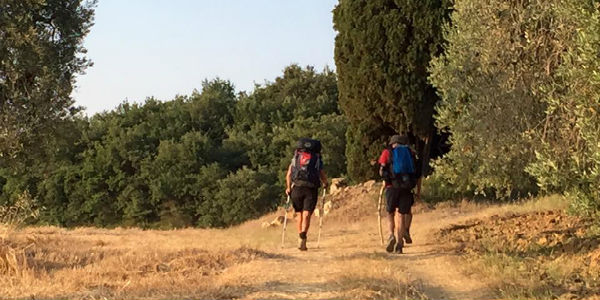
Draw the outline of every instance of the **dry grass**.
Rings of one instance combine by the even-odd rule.
[[[453,210],[460,212],[476,212],[478,217],[485,217],[495,215],[500,215],[510,213],[524,213],[551,210],[565,210],[569,204],[567,198],[559,195],[550,195],[552,196],[539,197],[524,199],[501,205],[494,203],[471,201],[468,199],[464,199],[460,201],[452,201],[440,202],[435,205],[435,209],[442,210],[442,209]]]
[[[0,249],[0,299],[239,299],[426,299],[419,278],[413,278],[407,273],[406,264],[411,262],[382,251],[374,224],[379,186],[350,188],[344,193],[334,196],[334,211],[325,217],[321,249],[312,249],[306,253],[299,253],[294,247],[297,237],[294,220],[289,220],[285,249],[280,249],[281,227],[262,229],[261,224],[276,218],[280,211],[226,230],[213,230],[185,229],[166,231],[117,228],[111,230],[91,228],[62,229],[53,227],[32,227],[21,230],[13,230]],[[439,204],[436,216],[468,211],[473,215],[484,217],[509,211],[527,211],[555,205],[558,200],[551,198],[538,202],[517,203],[502,207],[465,201],[452,204]],[[313,218],[313,226],[309,235],[309,248],[315,245],[319,218]],[[429,207],[420,203],[418,212],[429,211]]]
[[[34,205],[34,201],[26,190],[25,192],[18,196],[14,204],[5,206],[0,206],[0,276],[17,277],[23,276],[28,267],[25,251],[32,246],[31,244],[23,245],[14,245],[12,242],[12,237],[25,222],[28,218],[37,218],[39,214],[39,210]]]
[[[34,198],[33,200],[27,190],[17,197],[17,198],[14,204],[10,205],[0,206],[0,242],[10,237],[11,232],[12,233],[23,225],[27,219],[31,218],[36,219],[39,215],[39,209],[34,204]]]
[[[31,205],[32,199],[25,193],[14,205],[0,209],[0,234],[0,299],[92,299],[137,298],[141,299],[196,298],[237,298],[239,287],[225,285],[215,282],[215,278],[229,267],[261,258],[269,258],[273,255],[255,249],[249,244],[261,244],[261,238],[251,241],[244,229],[240,227],[227,230],[201,230],[189,229],[169,231],[148,231],[118,228],[111,230],[91,228],[81,228],[69,230],[52,227],[39,227],[21,228],[26,218],[35,217],[36,212]]]
[[[467,209],[478,209],[477,218],[443,229],[440,233],[440,240],[462,253],[466,253],[466,269],[470,272],[485,275],[504,299],[598,299],[600,293],[600,237],[593,228],[594,221],[566,215],[564,211],[568,204],[563,197],[553,196],[534,199],[521,203],[496,207],[467,207]]]
[[[78,299],[121,298],[149,298],[156,299],[177,297],[220,298],[229,293],[226,287],[216,284],[213,279],[227,268],[261,258],[270,258],[271,254],[234,243],[226,246],[221,232],[212,230],[144,231],[133,229],[106,230],[85,228],[73,230],[67,230],[49,227],[27,229],[13,234],[7,245],[9,249],[21,249],[18,251],[8,250],[9,268],[0,274],[0,281],[7,283],[0,286],[0,296],[4,298],[23,298],[46,299],[63,298]]]
[[[315,299],[422,299],[415,286],[398,267],[398,263],[383,256],[350,256],[345,254],[350,248],[331,248],[326,252],[311,252],[303,255],[292,249],[296,235],[293,221],[289,224],[287,249],[280,250],[279,245],[281,228],[262,230],[259,219],[227,230],[210,230],[188,229],[164,231],[116,228],[112,230],[90,228],[64,229],[53,227],[31,227],[13,233],[7,243],[13,251],[10,256],[11,272],[0,272],[0,299],[7,299],[203,299],[276,298],[280,297]],[[347,244],[357,250],[352,243],[358,238],[348,234],[324,237],[324,242],[332,244]],[[330,222],[325,226],[328,233],[343,229],[361,234],[360,224],[348,225]],[[313,277],[324,265],[328,271],[321,277]],[[309,237],[310,245],[315,245],[316,232]],[[303,270],[292,268],[300,263]],[[304,282],[299,282],[297,276],[304,278]],[[275,213],[264,218],[275,218]]]

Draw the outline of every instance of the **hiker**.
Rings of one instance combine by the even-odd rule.
[[[404,242],[411,245],[410,227],[412,220],[411,208],[414,202],[414,198],[412,190],[416,184],[415,154],[408,146],[408,136],[395,135],[390,138],[389,145],[382,153],[378,161],[380,165],[379,173],[385,181],[385,188],[386,210],[388,212],[389,228],[390,234],[386,251],[391,252],[402,253]]]
[[[293,158],[286,175],[286,194],[290,196],[296,216],[299,236],[298,247],[301,251],[306,251],[307,232],[310,226],[310,220],[318,201],[318,192],[319,186],[326,188],[328,184],[326,175],[323,169],[323,164],[320,153],[321,151],[321,143],[317,140],[302,138],[298,142]]]

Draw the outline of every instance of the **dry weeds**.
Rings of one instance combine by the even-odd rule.
[[[292,266],[307,258],[295,251],[291,255],[279,248],[281,228],[261,229],[261,220],[275,218],[275,213],[258,220],[251,221],[236,227],[224,230],[185,229],[165,231],[118,228],[114,229],[78,228],[70,230],[53,227],[32,227],[13,232],[5,244],[11,249],[2,264],[6,271],[0,273],[0,298],[5,299],[195,299],[275,298],[279,295],[295,298],[403,299],[419,295],[416,289],[398,272],[392,272],[397,262],[384,261],[379,257],[342,258],[338,261],[334,252],[340,250],[327,251],[325,256],[313,253],[320,261],[303,265],[305,274],[318,272],[323,263],[332,271],[324,277],[314,281],[307,274],[308,282],[299,282]],[[344,229],[359,232],[360,222],[349,227],[346,223],[325,219],[325,244],[352,243],[348,235],[331,236],[331,232]],[[295,241],[296,235],[293,220],[288,229],[289,248]],[[309,239],[314,246],[315,233]],[[359,212],[358,216],[371,217]]]
[[[39,214],[39,210],[35,207],[34,202],[27,190],[18,196],[14,204],[4,206],[0,206],[0,276],[15,277],[21,277],[28,268],[28,263],[25,252],[33,244],[21,245],[15,245],[12,242],[12,237],[19,228],[24,225],[25,221],[30,218],[37,218]]]
[[[567,215],[560,209],[566,206],[564,202],[552,197],[528,202],[521,206],[506,206],[501,209],[492,210],[495,214],[449,226],[440,232],[438,238],[451,249],[465,254],[473,272],[485,274],[494,281],[497,289],[507,299],[557,299],[597,299],[600,295],[600,268],[598,259],[600,259],[600,237],[595,229],[595,221]]]
[[[223,296],[229,293],[228,288],[214,283],[213,279],[228,268],[237,264],[243,264],[256,259],[269,259],[274,255],[258,250],[243,246],[220,248],[219,243],[209,245],[209,240],[220,240],[216,232],[188,230],[162,232],[118,229],[114,230],[86,229],[67,230],[49,227],[27,229],[13,234],[7,246],[0,280],[4,283],[0,287],[0,298],[22,298],[45,299],[61,298],[78,299],[119,298],[148,298],[195,297],[199,298]]]
[[[116,228],[111,230],[92,228],[80,228],[69,230],[52,227],[34,227],[12,231],[0,247],[0,299],[239,299],[427,299],[422,286],[423,278],[411,278],[405,267],[409,260],[385,253],[380,248],[375,223],[379,185],[370,187],[360,186],[346,188],[343,193],[332,196],[333,211],[325,217],[321,249],[312,249],[307,253],[300,253],[293,247],[296,237],[294,220],[289,223],[285,249],[279,249],[281,227],[262,229],[260,224],[274,219],[278,214],[274,213],[226,230],[211,230],[185,229],[165,231]],[[481,218],[510,211],[518,214],[557,206],[555,198],[504,206],[493,206],[466,201],[450,204],[440,204],[436,216],[453,220],[454,216],[466,212]],[[309,239],[309,248],[316,243],[316,217]],[[430,207],[419,203],[418,213],[430,211]],[[427,257],[427,254],[414,253],[412,257]],[[432,227],[437,220],[422,223]]]
[[[93,228],[78,228],[70,230],[53,227],[33,227],[13,231],[3,242],[0,252],[0,299],[226,299],[249,298],[297,298],[390,299],[425,298],[418,291],[417,284],[398,269],[398,261],[390,261],[379,256],[347,257],[348,250],[363,252],[355,244],[356,235],[363,234],[361,221],[372,219],[377,194],[358,187],[355,192],[340,197],[336,213],[326,218],[322,246],[330,248],[325,252],[314,252],[303,254],[292,250],[296,237],[293,220],[288,228],[287,249],[279,249],[281,227],[261,229],[261,222],[276,218],[276,213],[224,230],[185,229],[166,231],[117,228],[112,230]],[[316,228],[309,238],[310,246],[315,244]],[[345,243],[353,248],[340,248]],[[302,264],[302,270],[294,267]],[[328,271],[322,272],[325,265]],[[354,235],[344,233],[352,231]]]

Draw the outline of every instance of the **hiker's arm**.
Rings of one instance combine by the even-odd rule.
[[[320,170],[320,179],[322,183],[322,185],[325,189],[328,185],[328,180],[325,172],[323,171],[325,170]]]
[[[377,162],[378,162],[380,166],[379,170],[379,174],[383,179],[384,175],[384,172],[387,165],[387,163],[389,159],[389,151],[387,150],[383,150]]]
[[[292,167],[290,163],[290,167],[289,165],[288,170],[286,176],[286,195],[290,195],[291,191],[291,169]]]

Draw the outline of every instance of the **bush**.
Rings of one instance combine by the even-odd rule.
[[[600,14],[597,3],[581,0],[564,2],[557,8],[558,19],[562,21],[559,33],[566,48],[560,57],[561,64],[555,80],[543,86],[544,101],[547,105],[544,126],[533,132],[532,139],[541,145],[536,154],[536,160],[530,164],[527,170],[536,178],[541,189],[546,192],[559,192],[567,194],[574,200],[572,208],[578,213],[584,215],[597,215],[600,211],[600,138],[600,42]]]
[[[446,33],[447,44],[444,55],[433,60],[430,79],[443,99],[437,107],[437,128],[448,128],[451,133],[452,150],[442,159],[435,163],[436,171],[461,192],[487,193],[492,190],[498,198],[537,192],[536,180],[525,169],[535,158],[535,150],[539,148],[539,143],[528,138],[528,134],[538,128],[544,119],[546,106],[540,87],[553,81],[564,46],[558,30],[563,24],[555,9],[563,1],[555,0],[550,1],[542,0],[516,2],[497,0],[460,0],[455,2],[451,24]]]
[[[269,172],[262,168],[256,171],[248,168],[244,168],[234,173],[233,173],[218,182],[218,189],[209,205],[212,207],[211,213],[207,214],[200,218],[200,226],[226,226],[238,224],[250,219],[255,218],[277,207],[277,204],[281,201],[283,190],[274,188],[276,177],[273,173]]]
[[[29,221],[38,219],[40,210],[35,201],[31,196],[28,191],[25,191],[20,194],[12,205],[4,205],[0,206],[0,239],[4,239],[14,230],[25,224]]]

